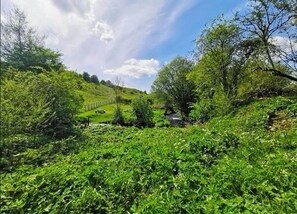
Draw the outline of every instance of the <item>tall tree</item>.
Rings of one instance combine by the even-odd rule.
[[[14,8],[8,13],[4,14],[4,18],[1,22],[1,60],[5,61],[8,65],[21,70],[30,70],[36,73],[40,72],[41,70],[45,70],[49,71],[53,69],[57,70],[64,67],[61,61],[61,54],[45,47],[44,47],[43,43],[44,37],[40,37],[34,29],[30,26],[26,16],[20,9]]]
[[[179,110],[183,116],[188,117],[190,110],[191,103],[195,101],[196,96],[195,95],[195,86],[192,80],[187,80],[187,74],[193,69],[194,63],[186,58],[181,57],[177,57],[162,68],[159,72],[155,81],[152,86],[152,91],[165,102],[170,102],[176,106]]]
[[[296,12],[294,8],[296,9],[296,3],[291,0],[250,0],[249,8],[248,12],[242,15],[240,19],[243,29],[247,32],[247,36],[260,42],[254,45],[254,47],[258,52],[258,58],[262,58],[266,62],[264,66],[259,64],[258,69],[272,73],[273,75],[283,77],[297,82],[297,76],[293,75],[297,70],[297,55],[296,32]],[[285,67],[289,69],[281,69]],[[279,66],[284,65],[286,66]]]
[[[200,93],[206,92],[208,97],[210,93],[215,93],[214,88],[219,89],[222,87],[222,89],[229,100],[234,99],[237,95],[238,86],[241,80],[245,65],[252,53],[250,49],[250,41],[243,39],[242,31],[240,29],[232,20],[228,21],[221,17],[215,19],[211,25],[203,31],[201,35],[197,40],[197,50],[198,62],[196,68],[191,72],[190,77],[194,79],[199,90],[200,88]]]

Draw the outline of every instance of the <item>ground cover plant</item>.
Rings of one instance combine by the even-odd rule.
[[[296,181],[297,157],[297,128],[296,117],[290,117],[290,129],[279,125],[277,116],[271,125],[267,117],[269,112],[277,110],[280,115],[287,114],[296,115],[296,100],[281,97],[258,100],[224,117],[215,118],[205,125],[199,125],[184,129],[178,128],[160,128],[142,129],[113,126],[103,126],[91,127],[85,130],[83,139],[70,139],[52,143],[40,148],[32,148],[20,153],[23,160],[21,164],[10,171],[1,174],[2,186],[2,194],[1,209],[2,213],[25,212],[57,212],[62,213],[77,212],[92,213],[96,212],[105,213],[121,213],[125,212],[136,213],[213,213],[217,212],[232,213],[294,213],[297,209],[296,199],[297,195]],[[270,130],[274,125],[279,128]]]

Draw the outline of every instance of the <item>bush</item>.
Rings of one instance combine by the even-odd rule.
[[[122,110],[118,105],[115,110],[113,119],[112,124],[117,125],[121,125],[121,126],[125,125],[125,121]]]
[[[193,105],[193,109],[190,113],[189,118],[190,116],[190,120],[197,122],[203,123],[209,120],[213,115],[213,111],[214,107],[211,100],[205,100],[198,102]]]
[[[1,106],[2,122],[1,120],[0,128],[5,131],[4,136],[8,136],[18,134],[41,134],[57,138],[63,138],[72,135],[75,131],[74,125],[75,121],[74,116],[78,111],[82,103],[82,99],[75,92],[70,84],[63,80],[61,75],[55,72],[47,73],[43,73],[36,75],[30,72],[25,72],[11,71],[13,75],[3,81],[1,88],[2,99]]]
[[[127,104],[127,105],[131,104],[131,100],[130,99],[126,99],[121,96],[116,96],[115,98],[115,102],[118,103]]]
[[[222,93],[224,92],[217,91],[219,92],[215,93],[213,98],[212,99],[208,98],[204,98],[202,99],[198,102],[193,105],[193,109],[190,113],[190,119],[191,121],[203,123],[215,116],[221,116],[227,114],[230,110],[232,106],[231,107],[231,103],[226,96]]]
[[[136,99],[132,102],[133,112],[135,114],[136,118],[135,125],[138,127],[152,127],[154,126],[153,117],[153,112],[150,106],[148,101],[144,98],[140,97],[141,98]]]
[[[238,89],[238,98],[242,98],[259,97],[273,97],[285,94],[286,93],[286,89],[289,85],[290,82],[284,78],[275,76],[269,73],[263,72],[258,72],[248,71]]]

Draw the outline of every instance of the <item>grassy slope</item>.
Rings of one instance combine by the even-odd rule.
[[[102,84],[96,85],[92,83],[88,83],[84,82],[81,89],[77,90],[77,93],[81,95],[84,99],[84,105],[91,103],[113,99],[114,99],[115,95],[115,93],[113,89]],[[127,88],[122,88],[124,89],[120,90],[119,95],[126,99],[132,99],[136,97],[136,96],[143,95],[143,93],[142,92],[135,89]]]
[[[116,109],[116,104],[108,104],[110,105],[105,105],[97,108],[104,110],[105,112],[104,114],[96,113],[95,110],[86,111],[84,112],[79,114],[79,117],[89,117],[91,122],[94,123],[99,123],[108,122],[112,121],[115,109]],[[125,118],[130,118],[131,116],[131,112],[132,108],[130,105],[126,105],[122,104],[121,107],[122,111],[123,109],[123,114]]]
[[[115,98],[115,93],[113,89],[101,84],[97,85],[92,83],[88,83],[82,80],[78,79],[78,76],[72,76],[73,81],[79,81],[81,86],[76,89],[76,92],[84,98],[83,106],[93,103],[112,100]],[[81,109],[81,113],[77,117],[89,117],[91,122],[98,123],[103,122],[107,122],[112,120],[115,108],[115,104],[109,104],[102,106],[98,107],[92,110],[86,111],[83,109]],[[131,100],[139,96],[144,95],[144,93],[138,90],[130,88],[122,88],[119,92],[120,96],[125,99]],[[123,103],[122,107],[123,111],[127,110],[131,110],[130,105],[124,105]],[[103,109],[107,113],[99,114],[94,111],[97,109]],[[132,116],[128,112],[124,112],[125,117],[129,118]]]
[[[2,175],[3,188],[2,193],[4,199],[1,205],[3,211],[50,211],[62,213],[66,213],[71,211],[89,213],[99,212],[123,213],[128,211],[134,213],[213,213],[217,212],[232,213],[297,213],[297,124],[296,120],[297,110],[296,100],[292,100],[280,97],[260,100],[243,107],[229,115],[211,120],[208,124],[193,126],[184,129],[174,128],[158,128],[141,130],[134,128],[125,128],[108,126],[98,127],[91,127],[85,131],[85,140],[71,139],[53,143],[38,149],[31,149],[22,154],[23,162],[27,163],[10,173]],[[268,124],[267,113],[276,111],[276,116],[271,124]]]

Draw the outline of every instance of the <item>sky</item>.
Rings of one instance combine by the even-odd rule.
[[[242,9],[246,4],[247,0],[1,0],[1,16],[15,6],[24,11],[31,25],[36,28],[39,34],[46,36],[45,42],[46,46],[63,54],[63,62],[69,69],[80,73],[87,72],[92,75],[97,75],[100,80],[114,80],[119,77],[125,86],[149,91],[158,71],[167,63],[177,56],[183,56],[190,57],[195,48],[195,41],[199,36],[204,28],[216,17],[223,14],[228,17],[238,10]]]

